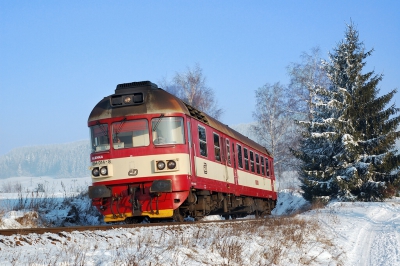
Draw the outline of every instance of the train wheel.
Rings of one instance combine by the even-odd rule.
[[[260,218],[266,218],[272,213],[269,211],[266,211],[262,212],[260,216],[262,217]]]
[[[183,216],[180,211],[178,207],[177,209],[174,210],[173,219],[177,222],[183,222],[184,220]]]

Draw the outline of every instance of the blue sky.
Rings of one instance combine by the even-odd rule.
[[[400,1],[202,1],[0,1],[0,156],[16,147],[71,142],[88,138],[87,118],[94,105],[105,96],[112,94],[118,83],[147,80],[158,83],[164,78],[171,79],[175,74],[199,63],[207,80],[207,85],[214,90],[218,102],[225,112],[221,119],[224,124],[234,125],[253,121],[255,90],[267,83],[289,83],[285,67],[292,62],[300,62],[301,52],[309,52],[312,47],[319,46],[324,56],[344,37],[345,25],[353,20],[367,49],[375,48],[375,52],[367,60],[366,69],[385,74],[380,84],[381,94],[400,87]],[[395,97],[395,104],[400,107],[399,92]]]

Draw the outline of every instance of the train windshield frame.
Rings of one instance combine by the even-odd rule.
[[[166,117],[160,116],[162,117],[153,118],[151,122],[152,122],[152,140],[154,145],[166,145],[185,144],[185,134],[184,121],[183,117]]]
[[[96,152],[109,151],[110,149],[110,143],[108,129],[108,124],[100,124],[99,122],[99,124],[92,126],[89,127],[90,131],[91,147],[91,151],[92,153]]]

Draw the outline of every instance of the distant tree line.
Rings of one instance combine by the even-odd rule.
[[[28,177],[50,176],[55,177],[81,177],[90,175],[88,168],[90,164],[90,145],[89,141],[85,140],[71,143],[38,146],[24,147],[20,147],[12,150],[8,153],[6,155],[0,156],[0,178],[17,177],[23,176]]]

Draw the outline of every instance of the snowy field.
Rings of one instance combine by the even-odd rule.
[[[385,265],[400,265],[400,197],[380,203],[330,203],[326,208],[309,210],[291,217],[281,216],[286,213],[294,213],[305,208],[307,204],[298,193],[288,190],[280,191],[280,197],[272,219],[254,222],[244,221],[226,224],[214,223],[203,225],[180,225],[173,223],[166,227],[160,227],[124,229],[118,228],[109,231],[77,232],[58,234],[0,236],[0,265],[226,265]],[[18,203],[21,198],[26,199],[39,187],[32,179],[18,179],[25,192],[1,193],[0,228],[26,227],[30,225],[21,225],[22,218],[30,216],[32,220],[39,219],[35,210],[12,210],[12,204]],[[35,193],[39,195],[56,198],[59,202],[65,202],[62,197],[67,196],[68,201],[75,201],[77,208],[83,216],[83,210],[91,204],[85,199],[71,196],[79,192],[79,187],[83,188],[90,182],[89,178],[75,179],[77,181],[46,178],[42,178],[41,183],[48,184],[48,191]],[[45,210],[41,207],[40,212],[51,220],[55,216],[66,217],[70,211],[62,210],[65,205],[53,203],[51,210]],[[96,219],[85,219],[86,223],[92,224],[99,223]],[[4,183],[11,180],[0,180],[0,191]],[[218,215],[207,219],[221,219]],[[72,219],[69,224],[74,225]]]

